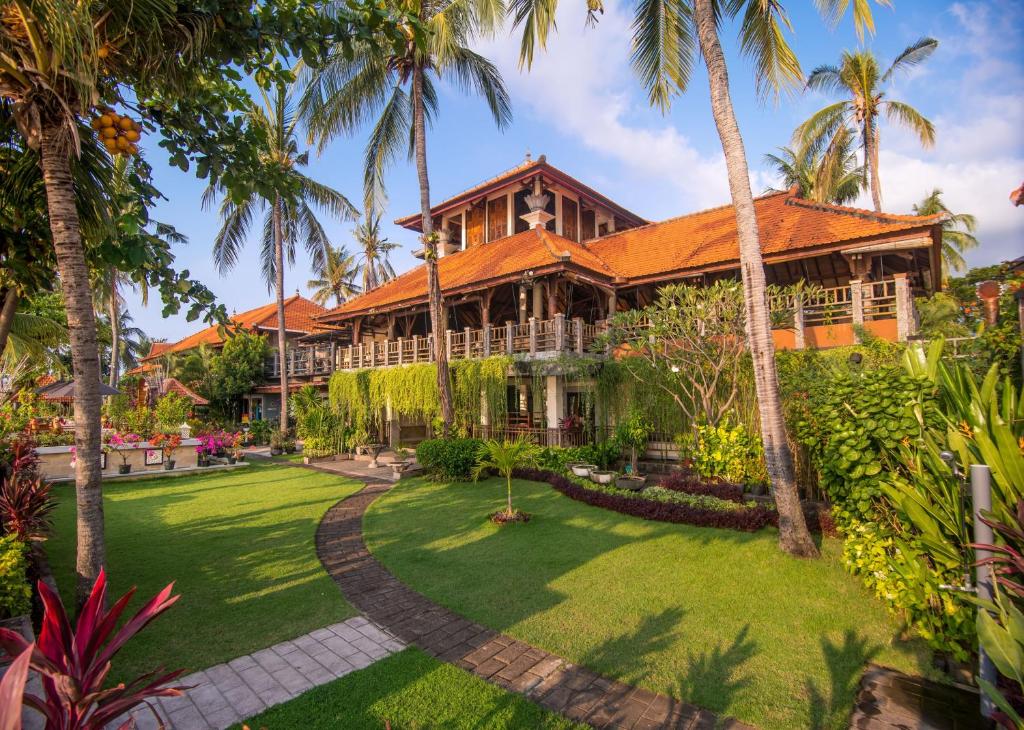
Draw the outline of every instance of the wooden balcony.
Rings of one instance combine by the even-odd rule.
[[[502,354],[547,357],[563,353],[585,354],[603,328],[603,323],[588,324],[579,319],[568,320],[561,314],[550,320],[531,319],[525,324],[508,323],[477,329],[466,328],[461,331],[446,330],[446,351],[449,360],[480,358]],[[333,371],[395,366],[433,362],[433,338],[429,335],[384,341],[366,342],[358,345],[340,346],[333,343],[290,348],[286,355],[288,377],[316,379],[328,377]],[[265,376],[269,379],[280,378],[280,363],[276,353],[265,361]]]
[[[827,348],[857,343],[859,328],[888,341],[905,340],[917,330],[917,317],[912,295],[905,275],[897,274],[891,279],[875,282],[852,281],[848,286],[815,289],[800,295],[789,294],[773,297],[769,301],[774,324],[773,333],[777,349]],[[560,314],[549,320],[531,319],[522,324],[511,322],[479,329],[447,330],[445,345],[449,361],[502,354],[543,358],[565,353],[585,354],[592,351],[592,345],[605,327],[604,320],[588,324],[581,319],[567,319]],[[289,349],[286,358],[289,378],[324,381],[333,371],[397,366],[434,361],[432,337],[428,335],[342,346],[335,343],[303,346]],[[265,374],[268,379],[280,378],[280,364],[275,354],[265,362]]]

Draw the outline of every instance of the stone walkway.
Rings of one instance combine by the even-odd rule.
[[[177,683],[193,687],[180,697],[158,699],[151,706],[159,715],[166,728],[182,730],[223,730],[270,707],[287,701],[316,686],[332,681],[404,648],[405,644],[361,615],[342,622],[184,677]],[[139,730],[155,730],[161,726],[150,709],[140,707],[131,712]]]
[[[362,537],[362,517],[367,507],[392,484],[369,483],[362,491],[336,504],[326,514],[318,529],[316,539],[319,557],[346,597],[360,611],[402,641],[416,645],[433,656],[453,664],[507,690],[517,692],[555,712],[597,728],[646,729],[663,728],[694,730],[706,728],[749,728],[735,720],[717,718],[713,713],[668,697],[599,676],[563,658],[484,627],[439,606],[394,578],[368,551]]]

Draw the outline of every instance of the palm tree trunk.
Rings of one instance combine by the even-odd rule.
[[[111,348],[109,382],[110,387],[116,387],[119,379],[120,349],[121,345],[120,340],[120,324],[117,288],[117,271],[112,271],[111,278],[110,299],[108,305],[111,330]]]
[[[19,301],[19,295],[12,286],[5,294],[2,307],[0,307],[0,356],[3,353],[13,324],[14,317]]]
[[[443,423],[443,435],[446,439],[450,433],[453,421],[452,399],[443,320],[443,304],[438,271],[438,252],[437,241],[433,233],[426,154],[425,113],[422,95],[423,83],[423,68],[416,64],[413,73],[413,122],[416,166],[419,180],[421,209],[421,221],[427,270],[429,303],[441,414]]]
[[[273,220],[276,290],[278,327],[278,354],[280,366],[280,429],[282,433],[288,431],[288,381],[286,352],[287,348],[284,297],[284,271],[283,226],[280,196],[275,196],[273,212]]]
[[[82,244],[69,156],[69,142],[63,137],[59,124],[46,123],[42,128],[41,159],[50,223],[69,327],[73,369],[76,464],[75,468],[77,521],[76,607],[84,604],[105,562],[104,520],[100,462],[101,427],[99,386],[100,372],[95,319],[87,265]]]
[[[507,512],[510,516],[513,512],[512,501],[512,487],[511,483],[512,479],[511,472],[506,476],[507,482]]]
[[[700,46],[708,71],[712,110],[726,160],[731,195],[736,213],[742,280],[744,289],[747,343],[751,352],[766,463],[779,515],[779,541],[782,550],[793,555],[809,557],[818,556],[818,551],[806,526],[799,499],[792,456],[788,443],[781,406],[758,228],[744,147],[730,97],[727,67],[717,33],[712,0],[695,0],[694,11]]]
[[[867,148],[867,153],[870,158],[869,167],[871,179],[871,192],[875,212],[882,212],[882,202],[881,187],[879,169],[879,131],[874,119],[867,121],[866,126],[868,131]]]

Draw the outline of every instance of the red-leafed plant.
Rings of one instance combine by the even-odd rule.
[[[50,514],[55,506],[50,493],[50,485],[41,478],[39,470],[39,460],[35,452],[35,445],[31,440],[19,438],[10,443],[9,449],[0,472],[0,527],[4,533],[15,533],[22,542],[45,539],[50,529]]]
[[[184,688],[169,686],[184,670],[163,673],[159,670],[142,675],[127,683],[104,688],[113,658],[124,645],[154,619],[173,605],[180,596],[170,596],[174,583],[167,586],[118,629],[117,624],[134,593],[134,588],[119,599],[109,611],[106,607],[107,582],[105,572],[101,571],[73,629],[60,598],[43,583],[37,585],[45,610],[39,639],[31,655],[31,668],[43,676],[44,697],[25,693],[23,703],[44,715],[48,728],[64,730],[99,730],[150,698],[179,696]],[[10,656],[20,655],[30,646],[18,633],[0,628],[0,648]],[[132,727],[128,720],[120,728]]]
[[[20,730],[22,726],[22,708],[24,691],[34,644],[29,644],[27,648],[16,657],[0,680],[0,730]]]

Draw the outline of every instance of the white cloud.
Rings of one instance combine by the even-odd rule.
[[[645,101],[630,95],[638,89],[629,64],[630,21],[617,3],[608,3],[596,27],[584,28],[582,6],[571,2],[562,2],[558,12],[558,33],[549,39],[548,50],[537,54],[529,73],[518,69],[520,31],[501,37],[483,50],[500,67],[518,110],[525,110],[609,161],[617,162],[630,177],[676,188],[693,208],[717,205],[729,198],[724,159],[719,153],[709,157],[700,153],[689,138],[649,109]]]

